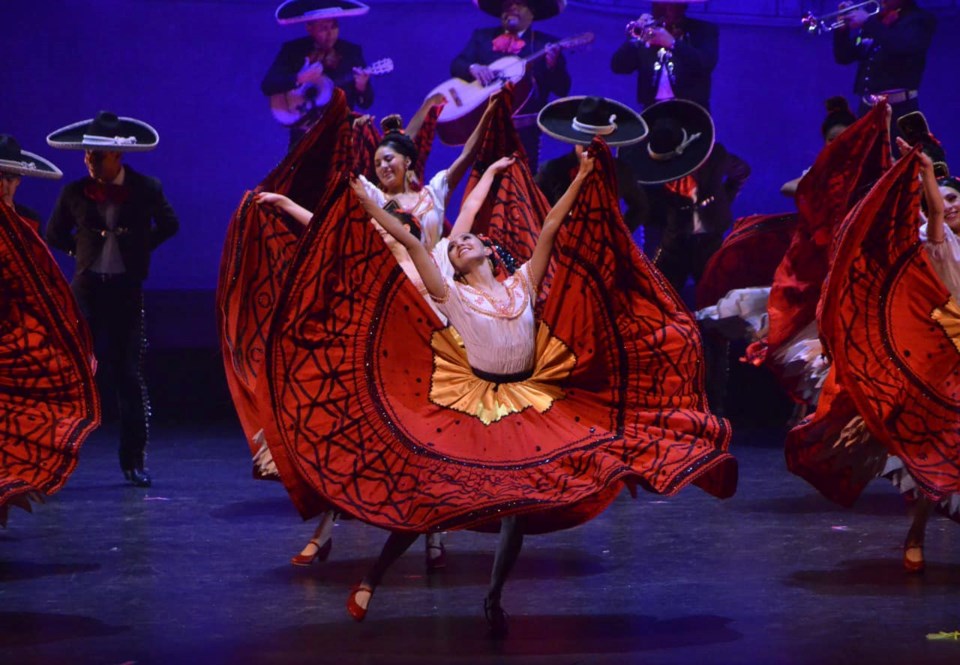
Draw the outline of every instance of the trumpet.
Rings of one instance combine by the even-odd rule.
[[[649,37],[649,30],[658,27],[665,27],[665,21],[655,19],[649,14],[643,14],[636,20],[626,23],[625,30],[627,36],[634,40],[644,40]]]
[[[877,15],[881,11],[880,0],[867,0],[867,1],[843,7],[834,12],[817,16],[808,11],[801,19],[802,24],[806,27],[807,31],[813,34],[820,34],[838,29],[845,25],[844,15],[861,8],[868,16]]]

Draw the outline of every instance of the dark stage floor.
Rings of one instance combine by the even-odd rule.
[[[382,544],[384,533],[352,521],[337,526],[331,561],[306,570],[286,563],[312,531],[297,517],[279,484],[253,481],[238,427],[231,423],[188,427],[160,426],[154,433],[150,463],[157,485],[148,491],[124,486],[116,466],[112,427],[96,433],[85,446],[79,468],[62,492],[30,515],[14,510],[8,528],[0,533],[0,663],[416,663],[784,663],[959,663],[960,642],[927,642],[926,632],[960,629],[960,530],[942,518],[932,521],[927,545],[928,571],[912,578],[900,570],[898,546],[907,526],[904,505],[889,486],[877,482],[854,511],[837,509],[785,471],[776,431],[739,435],[740,489],[735,498],[721,503],[693,488],[672,499],[622,497],[602,518],[571,532],[529,538],[503,601],[511,616],[511,636],[502,644],[488,642],[480,608],[496,537],[468,532],[449,535],[449,568],[427,578],[420,543],[397,564],[375,596],[366,622],[356,625],[343,609],[347,593]]]

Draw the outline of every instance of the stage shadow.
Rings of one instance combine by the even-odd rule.
[[[97,571],[101,569],[101,564],[65,564],[53,563],[49,564],[17,561],[0,561],[0,582],[10,582],[37,579],[49,576],[60,575],[72,575]]]
[[[817,494],[810,494],[793,497],[781,497],[741,503],[737,507],[737,511],[786,515],[809,514],[832,514],[837,513],[879,516],[895,516],[902,519],[907,513],[906,503],[900,495],[892,494],[870,494],[862,496],[852,508],[846,508],[834,503]]]
[[[465,656],[560,656],[574,654],[626,654],[657,650],[682,649],[738,641],[743,635],[729,627],[731,619],[715,616],[690,616],[662,620],[649,616],[623,615],[550,615],[512,616],[509,620],[509,637],[501,642],[488,639],[486,623],[478,611],[476,616],[416,617],[377,620],[371,609],[371,614],[363,624],[342,622],[298,626],[278,632],[264,640],[264,644],[281,645],[292,652],[315,653],[334,644],[341,659],[360,654],[371,662],[393,662],[401,654],[404,662],[463,662]],[[248,657],[254,653],[258,646],[242,651]]]
[[[34,646],[63,640],[113,636],[130,630],[129,626],[112,626],[90,617],[50,613],[6,612],[0,611],[0,647],[5,648]]]
[[[453,551],[449,553],[447,565],[444,569],[428,573],[421,557],[407,556],[398,561],[385,576],[384,585],[398,588],[419,588],[426,584],[439,588],[469,586],[486,586],[489,582],[494,553],[491,549],[490,553]],[[511,580],[562,579],[603,575],[610,570],[603,558],[575,549],[550,549],[521,554],[510,576]],[[313,586],[319,583],[340,584],[348,588],[358,581],[374,561],[375,552],[366,557],[318,563],[308,567],[285,566],[273,568],[268,574],[273,580],[280,579],[293,584],[305,584]]]
[[[889,559],[846,560],[839,563],[837,568],[829,570],[797,571],[787,578],[786,584],[823,594],[843,596],[854,595],[913,596],[919,593],[926,595],[954,594],[960,583],[960,567],[939,564],[928,561],[926,570],[921,574],[911,574],[904,571],[898,556],[892,552]]]
[[[210,518],[232,521],[241,521],[256,517],[292,516],[296,514],[289,498],[285,496],[236,502],[234,502],[209,511]]]

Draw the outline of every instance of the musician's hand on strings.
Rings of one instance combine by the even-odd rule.
[[[324,68],[321,62],[310,63],[309,58],[305,58],[304,65],[297,74],[296,79],[296,83],[298,86],[306,84],[315,85],[319,84],[323,78]]]
[[[495,80],[496,76],[494,72],[487,66],[476,63],[469,66],[469,70],[470,74],[485,87]]]
[[[547,68],[552,69],[557,65],[561,51],[559,44],[548,44],[545,48],[545,61]]]
[[[356,67],[353,70],[354,84],[357,92],[363,93],[367,88],[370,76],[370,75],[360,68]]]

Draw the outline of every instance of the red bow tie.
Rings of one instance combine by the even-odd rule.
[[[91,180],[84,188],[84,195],[89,199],[97,203],[104,203],[121,204],[127,200],[129,192],[125,186]]]
[[[516,55],[522,50],[526,43],[523,39],[511,33],[504,33],[495,38],[492,43],[494,52]]]

